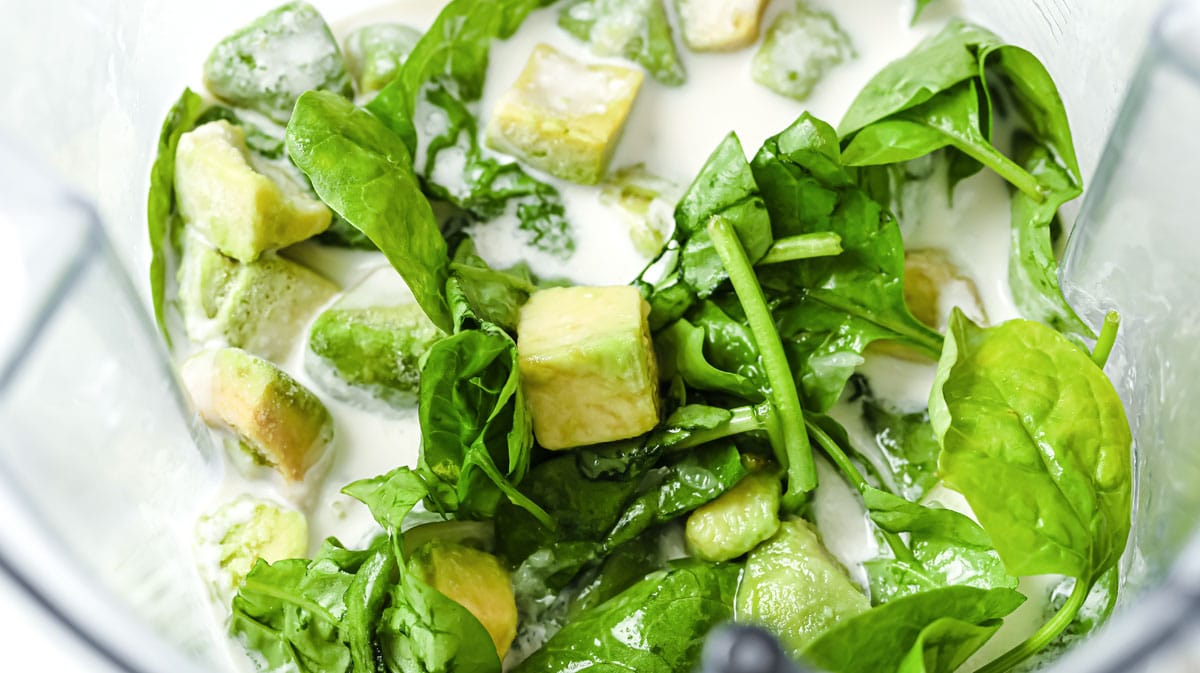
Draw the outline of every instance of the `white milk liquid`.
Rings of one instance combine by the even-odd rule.
[[[647,77],[634,106],[610,169],[643,163],[649,171],[685,187],[725,135],[735,130],[750,157],[767,137],[781,131],[806,109],[835,126],[855,95],[876,71],[940,28],[942,18],[954,12],[953,3],[936,4],[918,26],[909,26],[911,4],[894,0],[857,0],[851,4],[817,0],[809,4],[832,11],[853,41],[858,57],[833,69],[803,104],[781,96],[754,82],[749,75],[754,46],[734,53],[696,54],[681,47],[688,83],[674,89]],[[283,368],[320,396],[334,417],[336,430],[331,457],[309,478],[321,480],[306,492],[286,488],[268,472],[251,478],[229,465],[222,487],[212,500],[213,509],[245,493],[301,507],[309,519],[311,552],[329,535],[351,547],[360,546],[379,532],[364,506],[339,493],[345,483],[416,463],[420,443],[416,411],[380,415],[331,398],[304,370],[304,343],[298,343]],[[993,324],[1016,316],[1006,281],[1009,227],[1008,190],[1001,179],[985,170],[957,186],[952,209],[945,196],[944,182],[936,177],[914,185],[905,196],[903,231],[909,248],[940,247],[977,286],[985,313]],[[574,233],[577,253],[563,261],[525,246],[513,220],[500,220],[475,227],[472,234],[483,257],[497,267],[526,260],[537,275],[595,285],[629,283],[648,261],[636,251],[621,217],[600,203],[598,188],[571,184],[531,171],[561,190]],[[877,550],[861,505],[833,468],[822,462],[814,512],[827,545],[860,583],[866,584],[861,562],[875,557]],[[484,96],[477,110],[481,130],[500,95],[513,83],[535,45],[545,42],[583,61],[604,62],[556,25],[557,7],[534,12],[511,40],[494,43]],[[925,408],[934,366],[871,355],[862,367],[877,394],[904,409]],[[388,265],[381,255],[302,244],[287,253],[349,289],[373,270]],[[1034,578],[1021,585],[1031,598],[973,661],[983,662],[1032,633],[1040,623],[1052,579]],[[391,3],[367,14],[346,18],[326,14],[340,37],[367,23],[392,20],[427,29],[442,3],[419,0]],[[864,452],[873,449],[873,440],[853,405],[839,405],[835,412]],[[930,496],[963,511],[967,506],[958,494],[942,488]],[[229,607],[224,598],[214,604],[214,628],[223,630]],[[231,663],[237,669],[252,670],[239,645],[232,646]],[[769,5],[763,25],[790,5],[790,0],[777,0]],[[185,532],[190,538],[195,522],[188,521]]]

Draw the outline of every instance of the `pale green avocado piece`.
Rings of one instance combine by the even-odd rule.
[[[203,234],[223,254],[243,262],[254,262],[263,252],[287,246],[305,240],[327,230],[333,217],[330,209],[314,198],[282,169],[268,164],[248,151],[244,129],[219,119],[200,126],[180,137],[176,158],[175,188],[180,212],[186,224]]]
[[[748,475],[718,498],[694,510],[687,520],[685,530],[687,545],[693,555],[703,560],[713,562],[730,560],[745,554],[776,533],[779,528],[780,480],[769,472],[755,472]]]
[[[201,417],[211,425],[231,430],[256,457],[272,467],[288,482],[300,482],[310,468],[323,456],[333,437],[333,420],[327,409],[315,395],[274,364],[238,348],[223,348],[199,353],[185,361],[182,368],[184,382]]]
[[[674,210],[680,195],[678,186],[648,172],[641,163],[623,168],[608,176],[601,185],[601,202],[619,212],[629,227],[630,238],[638,252],[648,258],[654,258],[660,253],[674,227]]]
[[[681,26],[685,44],[693,51],[733,51],[750,45],[757,39],[762,14],[767,0],[676,0],[677,15]]]
[[[642,84],[643,75],[640,70],[614,65],[589,65],[576,60],[545,44],[540,44],[533,51],[528,62],[511,89],[504,93],[493,112],[486,131],[486,140],[489,147],[557,177],[582,184],[598,184],[604,176],[630,110]]]
[[[752,77],[759,83],[784,96],[803,101],[831,68],[855,56],[855,51],[848,36],[829,12],[811,9],[801,1],[794,8],[777,16],[769,27],[765,38],[755,55],[752,64]]]
[[[382,90],[396,76],[407,57],[422,36],[422,32],[413,27],[397,23],[379,23],[365,26],[356,30],[347,37],[345,47],[347,64],[352,75],[358,83],[361,90],[366,92]]]
[[[466,608],[487,630],[493,641],[500,659],[505,657],[515,637],[518,617],[514,593],[509,575],[496,556],[461,544],[443,541],[434,541],[424,545],[415,551],[409,561],[409,568],[436,590]]]
[[[353,96],[353,87],[337,44],[327,24],[317,10],[306,2],[290,2],[270,11],[215,45],[204,65],[204,81],[208,89],[220,99],[261,113],[280,123],[287,123],[299,96],[310,89],[328,90],[348,97]]]
[[[544,448],[556,450],[634,437],[655,428],[659,419],[656,363],[647,320],[649,307],[635,288],[628,286],[594,287],[578,286],[536,291],[520,311],[518,326],[519,373],[532,416],[535,437]]]
[[[392,306],[378,306],[366,308],[332,308],[320,313],[309,334],[309,351],[342,381],[394,406],[410,405],[416,400],[420,375],[420,360],[433,344],[446,335],[430,321],[419,304],[411,303]]]
[[[806,646],[839,621],[852,617],[869,609],[871,604],[865,594],[853,583],[843,566],[825,548],[813,527],[803,520],[784,521],[774,536],[749,554],[735,600],[735,621],[758,625],[774,633],[791,656],[797,657]]]
[[[329,302],[339,290],[336,285],[306,267],[271,254],[251,263],[240,263],[223,255],[195,235],[185,238],[183,259],[179,271],[179,298],[188,336],[193,342],[206,343],[214,340],[277,361],[286,358],[297,338],[303,334],[304,327],[319,308]]]
[[[308,543],[308,528],[306,518],[301,512],[279,506],[269,501],[244,496],[225,504],[215,511],[200,518],[196,531],[199,555],[204,562],[210,559],[216,563],[204,565],[221,594],[236,590],[259,559],[271,563],[290,558],[301,558],[306,555]]]

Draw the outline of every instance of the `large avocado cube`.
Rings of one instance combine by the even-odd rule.
[[[563,179],[585,184],[596,184],[603,178],[643,79],[641,71],[620,66],[583,64],[543,43],[537,46],[515,84],[500,99],[487,126],[487,145],[493,149],[513,156],[531,166]]]
[[[850,40],[831,13],[812,9],[800,1],[792,10],[782,13],[773,20],[762,43],[754,57],[752,65],[752,76],[759,83],[782,95],[798,100],[805,100],[816,85],[830,69],[856,54]]]
[[[251,263],[240,263],[223,255],[195,236],[185,239],[183,259],[179,271],[179,295],[188,335],[192,341],[203,344],[214,342],[244,349],[259,356],[276,361],[285,359],[310,318],[339,291],[337,286],[308,268],[271,254]]]
[[[204,572],[222,594],[236,590],[259,558],[269,563],[291,558],[302,558],[307,554],[308,530],[306,518],[301,512],[285,508],[265,500],[244,496],[225,504],[213,512],[200,518],[196,527],[197,553]]]
[[[282,169],[268,164],[254,156],[247,148],[244,130],[223,119],[205,124],[182,136],[177,149],[175,183],[179,209],[186,224],[200,232],[225,255],[244,262],[254,261],[265,251],[283,247],[305,240],[328,229],[332,216],[330,209],[314,198]]]
[[[758,37],[760,20],[766,4],[765,0],[676,0],[677,11],[685,43],[692,51],[730,51],[745,47],[753,43]]]
[[[204,66],[204,80],[208,89],[219,98],[236,105],[257,111],[280,123],[287,123],[300,94],[315,89],[332,91],[349,97],[353,95],[353,88],[336,41],[321,15],[307,2],[291,2],[274,9],[218,43],[208,57]]]
[[[518,617],[514,593],[508,573],[496,557],[491,554],[460,544],[442,541],[435,541],[424,545],[415,552],[409,562],[409,567],[428,584],[444,595],[466,608],[488,630],[501,660],[506,655],[515,637]]]
[[[345,43],[347,65],[362,90],[367,92],[382,90],[399,72],[400,68],[422,35],[421,31],[406,25],[395,23],[379,23],[365,26],[351,33]]]
[[[758,625],[774,633],[792,657],[796,658],[805,647],[838,621],[852,617],[869,609],[870,603],[867,597],[852,581],[845,570],[823,545],[817,533],[807,522],[798,519],[782,523],[775,536],[751,552],[747,559],[735,604],[735,621]]]
[[[647,320],[649,306],[632,286],[548,288],[534,293],[521,309],[518,327],[518,351],[521,382],[530,406],[536,438],[544,448],[555,450],[635,437],[654,428],[658,422],[657,368]]]
[[[775,534],[780,525],[778,513],[780,505],[780,480],[768,472],[754,472],[742,479],[739,483],[716,499],[696,509],[686,520],[685,534],[688,547],[694,556],[706,561],[725,561],[741,556]]]
[[[245,447],[254,453],[256,458],[270,465],[288,482],[297,482],[303,479],[307,470],[322,457],[333,437],[333,423],[329,412],[316,396],[278,367],[241,349],[225,348],[200,353],[186,360],[182,369],[183,379],[199,414],[209,424],[233,431]]]

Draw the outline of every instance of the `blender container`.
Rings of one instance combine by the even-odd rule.
[[[200,506],[218,478],[215,452],[187,408],[149,314],[145,196],[159,126],[167,109],[218,38],[275,5],[278,0],[45,0],[0,0],[0,458],[0,570],[119,671],[227,671],[225,654],[177,524]],[[1193,296],[1200,286],[1200,241],[1191,197],[1200,181],[1200,135],[1191,124],[1200,114],[1200,1],[1178,0],[1165,6],[1143,0],[963,0],[939,0],[930,11],[961,12],[1041,56],[1059,85],[1071,119],[1087,191],[1070,237],[1063,274],[1064,289],[1084,318],[1097,325],[1106,310],[1117,308],[1125,321],[1108,371],[1126,402],[1136,441],[1136,511],[1117,612],[1102,630],[1052,667],[1057,672],[1197,670],[1200,661],[1200,494],[1200,453],[1194,445],[1199,423],[1189,412],[1200,399],[1200,312]],[[379,0],[315,1],[332,18],[383,4]]]

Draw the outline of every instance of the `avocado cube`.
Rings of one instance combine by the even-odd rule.
[[[184,253],[179,272],[179,296],[188,337],[196,343],[216,342],[242,349],[276,362],[285,359],[310,318],[339,291],[336,285],[303,266],[273,255],[264,257],[252,263],[240,263],[223,255],[196,236],[188,236],[184,245]]]
[[[766,37],[756,53],[752,63],[752,77],[759,83],[784,96],[803,101],[809,96],[812,90],[830,69],[856,55],[850,39],[829,12],[811,9],[803,3],[798,3],[793,9],[777,16],[768,28]]]
[[[278,367],[241,349],[223,348],[199,353],[185,361],[182,370],[184,382],[201,417],[211,425],[232,431],[257,459],[273,467],[287,482],[300,482],[305,474],[324,454],[333,437],[333,422],[328,410],[315,395]]]
[[[306,555],[308,542],[308,528],[306,518],[301,512],[279,506],[271,502],[247,496],[242,496],[201,517],[196,527],[197,551],[204,572],[222,595],[236,590],[259,559],[270,563],[291,558],[301,558]]]
[[[318,380],[328,380],[327,371],[344,384],[363,391],[393,406],[412,405],[416,400],[420,375],[420,360],[434,343],[445,336],[429,319],[417,303],[407,303],[398,305],[351,308],[334,307],[321,313],[314,323],[309,335],[310,370]],[[353,399],[336,385],[331,385],[329,391],[337,396]]]
[[[434,589],[466,608],[484,627],[491,637],[500,659],[505,657],[515,637],[518,617],[514,593],[508,573],[494,555],[457,543],[441,541],[433,541],[418,548],[409,561],[409,568]]]
[[[647,319],[650,308],[632,286],[594,287],[579,286],[541,290],[534,293],[520,311],[518,330],[519,373],[529,403],[536,438],[545,449],[556,450],[634,437],[653,429],[658,423],[657,367]]]
[[[542,43],[537,46],[515,84],[500,99],[487,126],[487,144],[494,150],[511,155],[531,166],[563,179],[584,184],[597,184],[603,177],[643,80],[641,71],[620,66],[584,64]]]
[[[698,508],[688,517],[685,528],[686,542],[692,555],[702,560],[713,562],[726,561],[743,555],[776,533],[779,528],[780,480],[768,472],[755,472],[745,477],[732,488],[716,499]]]
[[[307,2],[289,2],[267,13],[218,43],[205,61],[203,74],[205,85],[217,97],[227,102],[259,112],[280,123],[287,123],[299,96],[307,91],[317,89],[331,91],[349,97],[353,95],[353,88],[336,41],[322,16]]]
[[[760,20],[766,4],[765,0],[677,0],[677,11],[685,43],[692,51],[732,51],[751,45],[758,37]]]
[[[401,66],[422,36],[422,32],[412,27],[396,23],[380,23],[365,26],[351,33],[345,44],[346,61],[352,75],[358,83],[361,90],[367,92],[381,90],[398,74]]]
[[[641,163],[620,169],[605,179],[601,191],[601,202],[618,212],[628,225],[631,240],[639,253],[648,258],[654,258],[660,253],[674,227],[674,212],[681,190],[669,181],[649,173]]]
[[[774,536],[749,554],[735,602],[735,621],[759,625],[775,634],[792,657],[797,658],[806,646],[839,621],[852,617],[869,609],[871,604],[865,594],[853,582],[842,565],[825,548],[813,527],[805,521],[797,519],[782,523]]]
[[[180,138],[176,158],[175,186],[180,211],[186,224],[200,232],[225,255],[244,262],[254,261],[265,251],[283,247],[305,240],[328,229],[332,216],[330,209],[314,198],[282,169],[268,164],[251,154],[247,148],[244,129],[219,119],[198,127]]]

